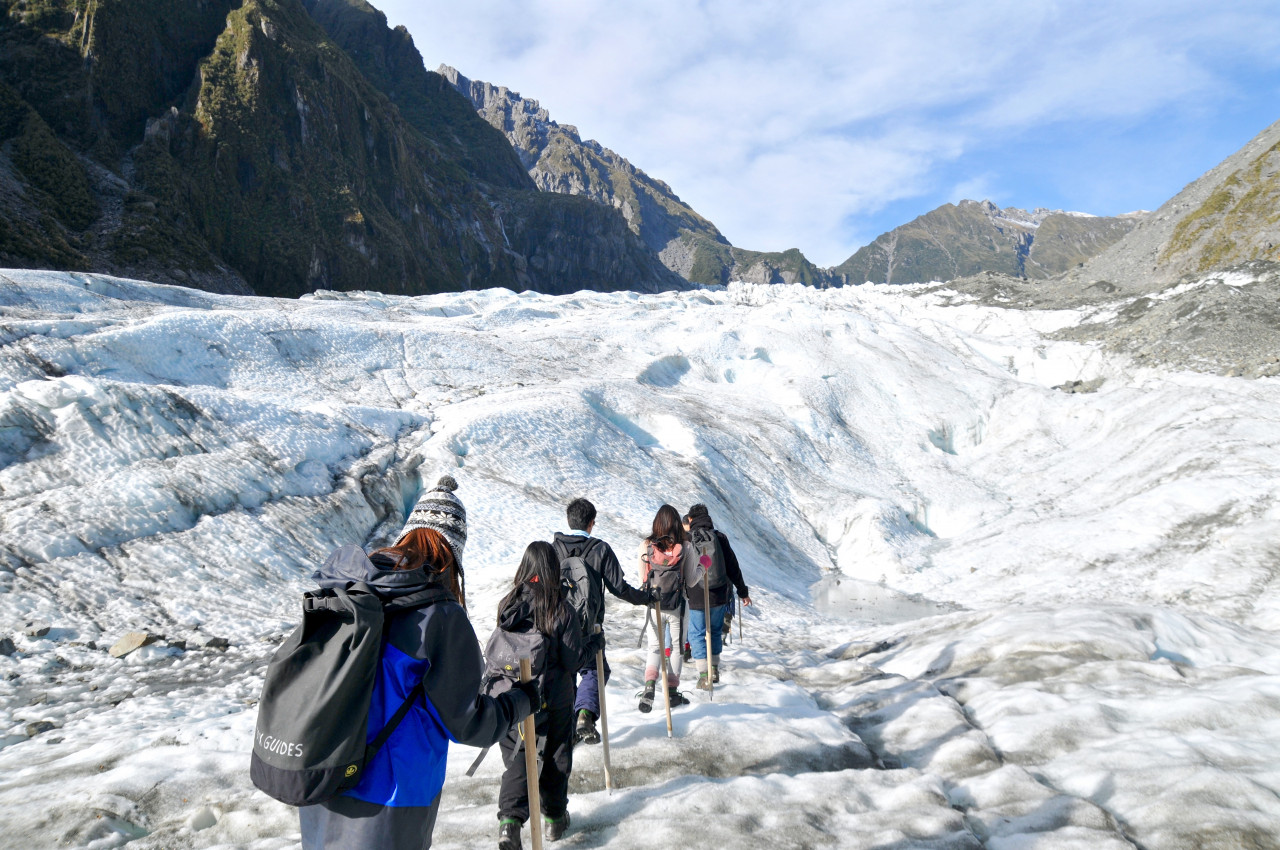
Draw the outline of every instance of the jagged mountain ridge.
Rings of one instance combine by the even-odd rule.
[[[19,266],[104,271],[227,291],[293,296],[316,288],[380,290],[413,294],[487,286],[560,292],[584,288],[653,290],[685,287],[635,236],[616,212],[541,193],[534,187],[503,137],[478,118],[454,89],[426,70],[406,31],[390,29],[381,13],[359,0],[194,0],[178,4],[157,0],[0,0],[0,262]]]
[[[544,191],[583,196],[619,210],[630,226],[670,269],[691,282],[714,285],[736,280],[760,283],[802,283],[821,286],[841,284],[845,281],[808,261],[797,248],[782,252],[755,252],[733,246],[714,225],[683,202],[667,184],[637,168],[623,156],[593,140],[582,140],[575,126],[558,124],[538,101],[524,97],[506,87],[468,78],[451,66],[441,65],[437,72],[454,86],[489,124],[505,134],[536,185]]]
[[[834,269],[853,283],[914,283],[952,279],[987,271],[1032,279],[1046,279],[1094,256],[1126,235],[1141,218],[1140,213],[1108,218],[1042,208],[1030,211],[1014,208],[1001,209],[990,201],[963,200],[958,204],[946,204],[876,238]]]

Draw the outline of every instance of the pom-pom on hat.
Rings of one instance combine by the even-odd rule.
[[[417,528],[427,528],[439,532],[445,539],[453,553],[456,562],[461,566],[462,556],[467,536],[466,510],[454,493],[458,485],[453,477],[446,474],[439,479],[435,487],[422,494],[415,505],[397,539],[397,543],[408,533]]]

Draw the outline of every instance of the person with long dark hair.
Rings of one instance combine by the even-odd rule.
[[[521,686],[495,698],[480,694],[484,668],[477,640],[467,615],[461,555],[467,537],[466,510],[454,494],[458,484],[447,474],[417,502],[395,544],[366,556],[357,546],[345,546],[334,553],[314,576],[321,587],[344,588],[363,582],[387,600],[441,586],[453,597],[394,615],[387,625],[369,712],[368,739],[374,738],[420,683],[424,693],[367,765],[362,779],[355,787],[326,802],[299,808],[303,850],[345,850],[376,847],[388,850],[423,850],[430,847],[444,779],[449,741],[480,747],[490,746],[534,709],[538,692],[531,686]]]
[[[527,546],[513,581],[513,587],[498,606],[497,629],[508,632],[540,635],[545,654],[545,663],[537,684],[543,706],[535,713],[537,738],[545,741],[538,780],[545,838],[553,842],[562,837],[569,826],[568,791],[575,739],[575,679],[585,653],[585,640],[579,621],[562,595],[560,562],[550,543],[536,541]],[[499,850],[521,850],[520,829],[530,816],[524,743],[519,729],[512,729],[500,742],[505,768],[499,793]]]
[[[663,654],[668,658],[667,688],[671,706],[676,707],[690,702],[678,691],[683,661],[681,651],[688,607],[685,602],[682,574],[682,558],[685,541],[684,529],[677,509],[664,503],[658,510],[653,520],[650,534],[642,543],[639,555],[639,564],[642,586],[649,588],[661,610],[664,634],[659,634],[657,618],[653,616],[645,621],[648,654],[644,675],[645,685],[639,696],[639,711],[646,713],[653,708]]]

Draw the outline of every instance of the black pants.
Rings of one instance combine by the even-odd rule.
[[[547,717],[537,725],[537,748],[542,756],[539,780],[540,801],[543,815],[554,818],[560,818],[567,810],[569,777],[571,773],[575,730],[575,711],[569,706],[548,711]],[[523,823],[530,818],[524,745],[519,732],[524,724],[518,724],[499,743],[506,768],[501,781],[498,818],[516,818]]]

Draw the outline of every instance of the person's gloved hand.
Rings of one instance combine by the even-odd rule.
[[[533,681],[527,682],[516,682],[512,689],[526,694],[530,707],[530,713],[534,713],[542,707],[542,696],[537,683]],[[528,715],[523,715],[520,719]]]

